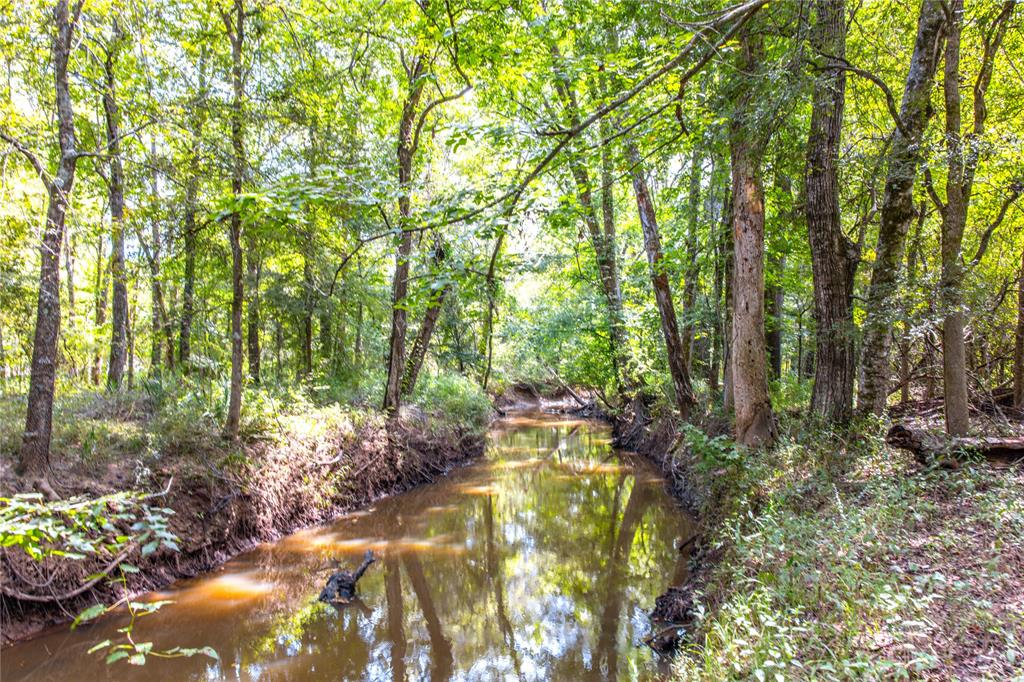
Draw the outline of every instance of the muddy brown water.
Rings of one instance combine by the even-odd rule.
[[[221,658],[149,658],[145,666],[105,663],[102,655],[86,653],[92,645],[106,639],[119,640],[128,615],[118,613],[72,631],[66,625],[0,652],[0,676],[4,682],[23,680],[144,680],[148,682],[183,680],[643,680],[660,679],[666,671],[641,640],[652,628],[647,615],[658,593],[686,578],[686,559],[674,547],[692,533],[691,523],[674,504],[656,470],[641,458],[612,451],[608,427],[596,422],[532,413],[506,417],[492,426],[487,457],[434,483],[388,499],[325,526],[307,529],[242,554],[215,571],[146,596],[142,600],[174,600],[154,614],[137,619],[132,635],[136,642],[152,642],[154,649],[212,646]],[[340,608],[315,601],[330,572],[331,558],[354,567],[367,548],[381,557],[358,584],[359,602]]]

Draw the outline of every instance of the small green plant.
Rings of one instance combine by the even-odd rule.
[[[176,647],[163,651],[154,649],[153,642],[136,642],[132,635],[137,619],[156,612],[166,605],[173,603],[170,599],[147,602],[133,601],[126,596],[111,605],[97,604],[80,613],[72,624],[72,630],[82,623],[111,612],[124,605],[130,616],[129,623],[116,631],[124,636],[124,641],[116,642],[110,639],[99,642],[87,651],[91,654],[100,652],[106,654],[107,665],[123,660],[133,665],[145,665],[148,656],[163,658],[176,658],[203,655],[219,660],[217,652],[211,647],[192,648]],[[110,582],[120,585],[123,593],[127,596],[126,574],[137,572],[137,568],[124,562],[120,567],[120,577]]]

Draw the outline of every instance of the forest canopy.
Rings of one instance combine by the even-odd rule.
[[[968,435],[972,403],[1007,393],[1022,401],[1022,95],[1020,10],[1016,3],[925,2],[913,13],[899,3],[775,2],[668,4],[637,2],[288,2],[7,2],[3,10],[3,229],[0,371],[5,392],[28,397],[19,466],[42,476],[48,463],[54,397],[92,388],[114,391],[175,376],[215,388],[226,435],[236,438],[247,393],[298,382],[319,399],[367,402],[394,413],[425,372],[459,372],[485,388],[553,378],[593,389],[610,410],[642,395],[665,401],[685,420],[707,412],[731,413],[738,442],[761,446],[775,437],[774,412],[795,405],[841,425],[857,412],[880,414],[889,402],[944,396],[947,433]]]

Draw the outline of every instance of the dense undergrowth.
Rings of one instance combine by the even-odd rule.
[[[736,449],[726,437],[713,439],[694,428],[684,434],[694,471],[710,492],[705,512],[707,569],[693,596],[694,622],[688,643],[675,668],[678,680],[772,679],[1023,679],[1024,663],[1024,472],[1020,466],[1001,470],[983,462],[972,462],[955,471],[921,467],[908,456],[883,445],[881,424],[861,424],[846,437],[794,423],[783,425],[784,437],[772,452],[749,452]]]

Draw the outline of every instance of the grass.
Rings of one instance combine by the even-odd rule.
[[[791,432],[774,452],[755,454],[738,451],[725,441],[712,441],[690,433],[718,508],[710,511],[708,547],[715,559],[696,598],[697,618],[691,643],[674,668],[679,680],[1024,679],[1024,473],[1021,469],[997,470],[979,461],[956,471],[919,468],[911,459],[882,445],[878,425],[864,425],[859,432],[871,434],[844,441],[815,430]]]

